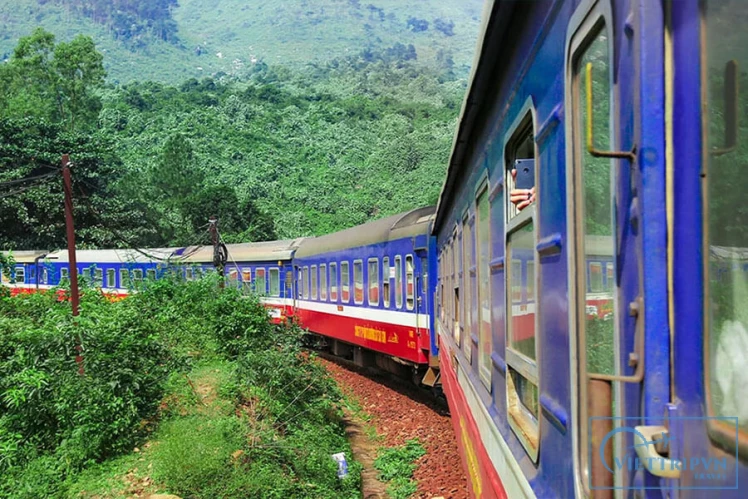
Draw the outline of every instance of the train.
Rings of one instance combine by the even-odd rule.
[[[742,49],[748,36],[735,21],[745,18],[747,6],[735,0],[681,0],[669,3],[602,0],[486,1],[481,34],[444,181],[436,206],[416,209],[325,236],[227,246],[226,283],[260,295],[274,322],[297,321],[334,353],[410,377],[416,383],[444,390],[472,497],[696,498],[708,493],[741,498],[748,474],[748,241],[741,161],[748,151],[740,139]],[[171,267],[191,280],[214,269],[212,247],[78,251],[78,272],[113,296],[126,296],[133,281],[156,279]],[[65,252],[14,252],[15,263],[3,282],[16,294],[57,286],[69,275]]]

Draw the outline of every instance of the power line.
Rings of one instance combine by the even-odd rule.
[[[33,181],[38,181],[55,176],[60,172],[55,170],[55,172],[51,172],[23,178],[11,180],[0,183],[0,188],[2,188]]]

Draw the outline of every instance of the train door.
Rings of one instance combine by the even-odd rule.
[[[660,2],[598,1],[583,2],[572,18],[567,37],[566,92],[570,328],[574,446],[577,496],[603,498],[630,496],[632,489],[659,488],[659,479],[639,463],[634,434],[644,432],[654,423],[661,424],[669,393],[669,340],[663,296],[666,290],[664,210],[642,211],[642,206],[664,206],[664,124],[660,107],[647,102],[646,112],[639,110],[643,98],[662,103],[662,39],[664,24]],[[611,278],[603,280],[603,268]]]
[[[748,5],[744,0],[690,0],[673,3],[669,12],[668,33],[669,64],[667,76],[668,88],[668,193],[671,206],[669,224],[671,327],[673,334],[673,395],[668,410],[669,457],[674,464],[670,482],[671,496],[685,498],[712,496],[730,498],[746,497],[748,482],[748,299],[748,204],[743,187],[748,187],[748,136],[745,125],[748,79],[744,70],[748,64],[748,33],[745,29]]]

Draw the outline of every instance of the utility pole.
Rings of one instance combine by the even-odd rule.
[[[224,277],[224,271],[226,260],[225,254],[222,250],[222,245],[220,244],[217,227],[218,221],[217,217],[214,216],[209,219],[209,230],[211,234],[212,242],[214,251],[213,256],[213,263],[220,276],[219,286],[222,290],[225,286]]]
[[[68,248],[69,270],[72,312],[73,317],[79,316],[79,294],[77,268],[76,254],[75,235],[73,212],[72,185],[71,179],[69,154],[62,155],[62,167],[63,185],[65,197],[64,205]],[[82,347],[78,338],[76,362],[79,367],[79,374],[84,375],[82,351]]]

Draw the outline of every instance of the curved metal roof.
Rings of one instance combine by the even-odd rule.
[[[314,238],[304,240],[299,247],[295,256],[300,257],[312,256],[333,251],[359,247],[409,237],[428,234],[429,226],[434,217],[435,206],[418,209],[374,221],[338,232]]]
[[[151,249],[141,249],[142,253],[133,249],[110,249],[88,250],[76,250],[76,262],[80,264],[101,263],[149,263],[153,262],[160,263],[166,263],[172,256],[176,248],[155,248]],[[55,262],[69,262],[68,250],[60,250],[47,255],[46,259]]]
[[[303,240],[303,238],[298,239],[249,243],[229,244],[226,245],[228,252],[228,264],[235,262],[272,261],[285,260],[290,260],[295,250]],[[209,263],[213,262],[213,246],[205,246],[197,247],[193,246],[178,250],[175,254],[174,259],[181,262],[194,263]],[[187,255],[185,258],[180,255]]]
[[[13,260],[17,263],[34,263],[37,258],[47,254],[47,251],[35,250],[23,250],[19,251],[15,251],[1,252],[5,256],[12,256]]]

